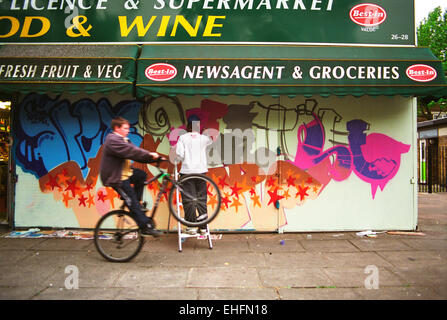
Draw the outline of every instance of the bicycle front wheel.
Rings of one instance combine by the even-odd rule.
[[[141,249],[144,243],[144,238],[141,234],[138,226],[135,220],[129,212],[122,210],[116,210],[105,214],[98,222],[94,234],[94,243],[99,253],[107,260],[113,262],[125,262],[129,261],[137,255]]]
[[[220,210],[221,204],[221,194],[215,182],[207,176],[202,174],[192,174],[190,175],[184,175],[179,181],[174,183],[168,197],[169,207],[170,211],[176,220],[182,224],[191,227],[203,226],[209,223],[216,218]]]

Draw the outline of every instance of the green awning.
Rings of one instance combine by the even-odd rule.
[[[447,86],[441,62],[426,48],[400,47],[334,47],[271,45],[183,45],[143,45],[141,54],[137,62],[138,75],[136,85],[137,97],[180,94],[193,95],[253,95],[292,96],[301,95],[308,96],[317,95],[326,96],[335,95],[340,96],[351,95],[355,96],[370,95],[441,96],[447,95]]]
[[[115,91],[121,94],[133,93],[136,74],[136,59],[139,51],[138,45],[12,45],[0,45],[0,92],[8,94],[17,93],[28,93],[32,92],[41,93],[49,92],[58,94],[63,93],[106,93]]]

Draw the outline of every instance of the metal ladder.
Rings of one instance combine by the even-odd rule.
[[[182,244],[187,238],[191,238],[192,237],[197,239],[202,237],[204,236],[208,239],[209,249],[213,249],[213,246],[210,233],[208,223],[206,226],[206,233],[203,235],[199,234],[193,235],[187,234],[182,232],[182,226],[180,222],[179,221],[177,225],[178,233],[178,240],[179,252],[182,252]],[[177,162],[175,162],[174,165],[174,176],[175,180],[178,180]],[[179,213],[179,207],[181,204],[179,200],[179,197],[178,190],[176,190],[177,204],[177,210]]]

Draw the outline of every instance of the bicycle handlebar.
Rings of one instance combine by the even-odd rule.
[[[159,167],[162,161],[163,162],[169,161],[169,160],[161,156],[159,158],[155,159],[152,160],[147,163],[155,163],[157,168],[158,167]]]

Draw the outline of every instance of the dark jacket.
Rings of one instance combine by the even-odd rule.
[[[100,167],[100,177],[104,186],[111,186],[118,185],[121,180],[123,165],[126,159],[129,159],[143,163],[148,162],[154,159],[150,154],[150,152],[134,145],[130,141],[126,142],[124,138],[112,132],[113,133],[108,134],[103,144],[102,157]]]

